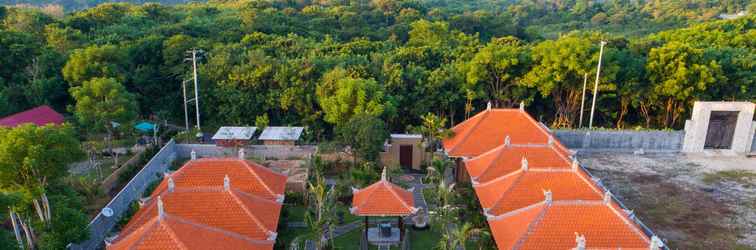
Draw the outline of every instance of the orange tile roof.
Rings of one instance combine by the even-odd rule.
[[[534,169],[552,168],[565,169],[570,169],[572,164],[570,158],[566,155],[558,150],[554,144],[550,145],[546,144],[540,145],[531,144],[527,145],[502,145],[476,157],[465,161],[465,167],[474,182],[482,183],[490,181],[501,176],[506,175],[522,168],[523,159],[527,160],[528,167]]]
[[[509,136],[512,144],[527,144],[531,143],[540,144],[548,144],[550,133],[525,112],[518,109],[487,109],[464,121],[451,129],[454,133],[453,137],[443,140],[443,146],[449,156],[456,157],[473,157],[484,153],[500,145],[504,144],[505,138]]]
[[[499,249],[572,249],[576,247],[576,235],[584,236],[587,249],[603,248],[608,249],[649,249],[650,239],[644,235],[632,221],[628,219],[624,212],[601,201],[586,202],[566,201],[554,201],[550,203],[546,202],[538,203],[522,210],[491,219],[488,222]]]
[[[475,191],[479,198],[482,208],[486,209],[488,214],[495,215],[499,215],[537,203],[543,200],[543,190],[550,190],[552,193],[552,199],[557,201],[562,200],[602,200],[604,195],[602,189],[593,183],[585,173],[581,170],[543,170],[531,169],[526,171],[520,170],[512,174],[497,179],[484,184],[474,186]]]
[[[244,160],[229,158],[203,158],[187,162],[184,166],[177,171],[171,174],[177,188],[178,187],[205,187],[222,186],[224,176],[228,175],[234,181],[234,186],[244,192],[256,195],[273,200],[283,197],[287,177],[258,164]],[[162,182],[156,189],[154,193],[160,193],[167,188],[166,182]]]
[[[167,175],[148,201],[131,219],[108,249],[272,249],[275,242],[278,220],[283,200],[246,191],[259,192],[259,188],[250,188],[249,185],[261,185],[250,177],[250,171],[232,171],[249,168],[249,164],[243,164],[241,160],[225,159],[205,159],[188,162],[183,168],[172,175]],[[276,173],[274,178],[266,179],[265,185],[276,187],[286,180]],[[216,171],[222,168],[215,163],[229,163],[229,175],[215,176]],[[217,177],[221,180],[210,180]]]
[[[354,190],[353,195],[352,206],[350,209],[351,213],[360,216],[404,216],[414,214],[418,209],[414,207],[414,199],[411,191],[406,190],[388,181],[385,176],[385,168],[381,180],[363,189],[358,190]]]

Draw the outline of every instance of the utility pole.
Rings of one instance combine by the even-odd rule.
[[[605,41],[601,41],[600,44],[600,51],[599,60],[598,62],[595,82],[593,94],[593,98],[591,112],[589,124],[589,129],[592,129],[593,120],[594,116],[596,102],[597,96],[597,92],[600,74],[601,64],[603,52],[603,49],[606,43]]]
[[[584,113],[584,105],[586,90],[588,73],[585,73],[584,76],[584,82],[582,90],[581,106],[580,111],[579,127],[577,128],[582,128],[582,125]]]
[[[199,98],[198,76],[197,73],[197,55],[202,53],[205,51],[198,49],[192,49],[186,52],[192,56],[184,60],[192,62],[192,79],[183,81],[182,86],[183,93],[184,97],[185,125],[187,131],[189,130],[188,105],[189,103],[194,102],[195,106],[196,120],[196,128],[201,131],[200,121]],[[187,83],[193,80],[194,86],[194,98],[190,99],[187,99]]]

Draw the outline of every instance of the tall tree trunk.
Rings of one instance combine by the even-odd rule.
[[[39,218],[43,223],[45,223],[47,222],[46,218],[46,214],[43,210],[42,206],[40,203],[39,199],[33,199],[32,202],[33,202],[33,206],[35,209],[35,211]]]
[[[628,111],[630,101],[629,98],[621,98],[620,101],[620,108],[618,117],[616,125],[617,128],[620,129],[624,128],[624,117]]]
[[[19,216],[19,221],[22,228],[26,236],[28,249],[33,250],[34,248],[34,234],[30,226],[28,221],[24,222]]]
[[[46,193],[42,193],[42,204],[47,217],[48,222],[51,221],[52,217],[51,216],[51,210],[49,200],[46,195]]]
[[[19,228],[20,226],[18,222],[19,219],[16,214],[12,209],[9,209],[10,217],[12,224],[14,235],[18,243],[19,249],[23,248],[23,239]]]

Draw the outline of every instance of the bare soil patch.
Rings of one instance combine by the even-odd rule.
[[[634,211],[642,221],[664,240],[671,249],[756,249],[756,159],[721,157],[688,156],[680,154],[654,154],[640,155],[613,153],[592,153],[578,156],[582,163],[610,189],[626,206]]]

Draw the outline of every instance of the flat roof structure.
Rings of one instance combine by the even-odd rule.
[[[261,134],[258,139],[266,141],[294,141],[299,140],[305,127],[266,127]]]
[[[257,129],[256,127],[243,127],[225,126],[219,128],[217,132],[213,135],[212,140],[251,140],[254,134]]]
[[[493,236],[499,249],[662,249],[664,244],[655,236],[651,236],[642,229],[631,213],[623,209],[613,198],[610,192],[597,182],[582,168],[569,150],[556,140],[549,130],[533,119],[522,109],[488,109],[451,129],[456,135],[442,142],[449,156],[463,158],[464,166],[470,176],[476,194],[483,209]]]
[[[0,126],[11,127],[16,127],[16,126],[28,123],[34,124],[39,126],[43,126],[48,124],[52,124],[59,125],[64,123],[64,116],[54,110],[50,107],[46,105],[42,105],[25,111],[14,114],[0,119]]]
[[[203,158],[186,163],[182,168],[171,174],[167,174],[148,200],[129,222],[114,241],[108,245],[107,249],[261,249],[273,249],[277,235],[277,225],[283,203],[283,195],[286,177],[244,160]]]

